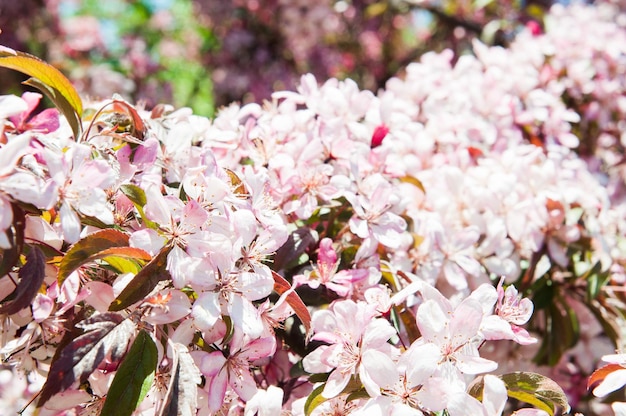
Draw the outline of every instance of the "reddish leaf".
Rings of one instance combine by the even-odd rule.
[[[287,295],[286,301],[293,309],[296,314],[300,319],[305,327],[307,334],[310,332],[311,317],[308,309],[300,297],[296,292],[292,292]],[[281,295],[291,289],[290,283],[277,273],[272,270],[272,274],[275,282],[274,287],[274,291],[280,295]]]
[[[317,244],[317,239],[309,228],[303,227],[296,230],[290,234],[287,240],[276,252],[273,259],[274,269],[279,270],[290,267],[293,263],[298,261],[302,254]]]
[[[241,198],[246,198],[249,194],[244,183],[235,172],[229,169],[225,168],[223,169],[228,175],[232,185],[234,194]]]
[[[122,291],[118,296],[111,304],[109,308],[110,311],[119,311],[145,298],[156,286],[161,281],[172,278],[166,269],[167,261],[167,256],[173,247],[166,246],[147,264],[143,268]]]
[[[25,214],[23,210],[15,204],[12,204],[13,216],[13,227],[15,231],[15,235],[10,227],[6,232],[11,243],[11,247],[1,251],[0,270],[0,277],[8,274],[17,263],[23,248],[24,240]]]
[[[201,382],[201,374],[194,362],[186,347],[178,343],[173,343],[172,350],[173,356],[170,382],[164,400],[163,406],[158,414],[161,416],[170,415],[192,416],[196,414],[197,400],[197,387]]]
[[[615,371],[622,370],[625,368],[618,364],[611,363],[604,366],[594,371],[588,380],[587,385],[587,389],[589,390],[593,387],[600,383],[611,373]]]
[[[142,119],[138,113],[136,109],[129,104],[124,101],[120,100],[113,100],[113,105],[114,111],[118,111],[127,114],[131,118],[132,122],[132,129],[130,132],[133,136],[141,140],[143,140],[145,133],[146,128],[144,123]]]
[[[82,321],[75,326],[85,331],[65,347],[52,363],[48,377],[42,389],[37,406],[41,407],[50,397],[69,388],[74,384],[86,381],[89,376],[102,362],[106,358],[115,361],[119,360],[125,352],[128,344],[133,336],[135,325],[132,321],[118,314],[110,313],[102,313]]]
[[[60,264],[57,278],[59,285],[74,271],[84,264],[96,258],[100,258],[97,254],[114,247],[123,247],[128,248],[129,236],[122,232],[111,229],[105,229],[88,235],[70,247]]]
[[[0,307],[0,314],[13,314],[31,305],[43,282],[45,277],[45,257],[42,251],[37,246],[32,246],[26,258],[26,264],[18,271],[19,280],[15,297],[12,301],[8,302]]]

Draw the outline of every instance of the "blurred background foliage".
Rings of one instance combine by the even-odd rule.
[[[189,0],[0,0],[0,44],[36,55],[60,68],[69,76],[82,94],[98,99],[117,93],[134,102],[144,102],[148,109],[160,102],[192,107],[197,114],[211,116],[217,108],[232,102],[263,102],[275,90],[295,88],[300,75],[311,72],[321,81],[331,77],[354,79],[360,87],[374,91],[383,87],[388,79],[402,73],[402,69],[428,51],[452,49],[457,57],[469,50],[473,39],[478,38],[490,45],[506,45],[524,25],[540,33],[543,15],[551,5],[551,0],[520,1],[512,0],[386,0],[235,0],[231,1]],[[16,75],[3,70],[0,74],[0,87],[3,92],[15,92]]]

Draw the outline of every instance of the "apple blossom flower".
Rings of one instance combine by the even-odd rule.
[[[198,351],[192,354],[200,372],[207,378],[206,389],[209,395],[209,409],[216,411],[221,407],[228,388],[233,389],[242,400],[247,401],[252,399],[257,392],[257,386],[250,372],[251,363],[261,358],[267,357],[273,354],[276,348],[276,342],[273,336],[251,340],[236,330],[227,350],[210,352]]]
[[[67,152],[60,154],[48,149],[44,150],[43,155],[50,172],[51,179],[59,196],[61,223],[64,239],[70,243],[74,243],[79,239],[81,228],[79,214],[90,217],[94,217],[106,224],[113,224],[114,220],[111,208],[108,203],[106,189],[115,183],[115,173],[109,164],[103,160],[91,158],[92,149],[85,145],[74,144]]]
[[[477,300],[468,298],[455,307],[446,299],[439,295],[439,299],[429,299],[419,306],[416,317],[416,321],[422,335],[424,342],[433,344],[439,348],[439,355],[438,362],[442,369],[449,367],[454,371],[450,374],[458,373],[457,378],[462,374],[477,374],[492,371],[498,367],[497,363],[479,356],[477,341],[481,324],[483,319],[483,308]]]
[[[322,345],[305,357],[303,362],[305,370],[311,373],[331,371],[323,391],[323,396],[329,398],[339,396],[352,377],[357,375],[371,398],[381,395],[381,388],[394,383],[396,376],[396,368],[392,358],[395,353],[394,348],[387,342],[396,332],[385,319],[374,318],[375,313],[367,304],[345,300],[334,303],[329,310],[318,311],[313,315],[312,328],[314,334],[311,339],[327,342],[331,345]]]
[[[294,286],[306,285],[314,289],[322,285],[338,294],[339,296],[346,297],[351,290],[352,283],[362,279],[368,275],[368,271],[363,269],[350,269],[338,270],[339,262],[337,253],[332,245],[332,239],[328,238],[324,238],[319,242],[318,258],[316,266],[311,270],[302,275],[298,275],[294,276]]]

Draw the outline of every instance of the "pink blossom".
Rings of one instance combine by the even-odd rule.
[[[353,375],[358,375],[366,390],[372,398],[381,395],[380,389],[395,382],[396,370],[392,358],[395,353],[388,341],[396,332],[385,319],[372,319],[375,313],[365,304],[347,300],[334,303],[331,309],[316,312],[313,317],[312,328],[314,332],[312,339],[331,343],[319,347],[304,358],[304,369],[311,373],[332,371],[323,390],[324,397],[330,398],[335,397],[341,393]]]
[[[444,297],[438,300],[428,299],[418,309],[416,321],[425,342],[433,344],[440,348],[438,363],[443,367],[451,367],[460,373],[475,374],[492,371],[497,368],[497,363],[480,357],[478,351],[477,338],[483,317],[483,311],[481,305],[476,300],[468,298],[463,301],[455,308]]]
[[[206,389],[209,395],[209,407],[212,411],[216,411],[221,407],[228,388],[232,388],[241,399],[247,401],[253,398],[257,391],[257,387],[250,371],[251,363],[261,358],[267,357],[274,353],[276,346],[275,337],[260,338],[253,340],[241,335],[236,332],[229,345],[228,351],[217,351],[209,353],[200,351],[192,353],[200,371],[207,378]]]
[[[363,269],[350,269],[338,270],[339,263],[337,253],[332,245],[333,241],[329,238],[325,238],[320,241],[319,245],[317,265],[313,270],[302,275],[298,275],[294,277],[294,284],[297,286],[305,284],[314,289],[322,285],[335,292],[340,296],[344,297],[350,292],[352,283],[362,279],[368,275],[368,271]]]
[[[40,93],[26,92],[22,95],[22,99],[27,103],[27,108],[20,114],[10,117],[11,120],[18,132],[23,132],[28,130],[35,131],[39,131],[43,133],[48,133],[56,131],[59,127],[59,113],[57,109],[46,109],[32,117],[32,113],[37,107],[42,97]]]

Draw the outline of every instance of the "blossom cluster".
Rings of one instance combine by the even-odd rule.
[[[270,103],[225,106],[213,120],[162,104],[148,111],[118,98],[87,104],[80,136],[55,109],[34,114],[41,95],[0,96],[0,290],[2,386],[15,370],[22,380],[0,397],[6,408],[14,408],[40,389],[35,405],[41,415],[105,413],[117,399],[137,414],[443,415],[547,415],[570,410],[606,415],[610,405],[592,399],[587,387],[600,397],[624,385],[621,356],[610,355],[623,341],[622,298],[626,261],[622,170],[618,156],[622,150],[623,66],[626,62],[625,32],[610,5],[554,7],[545,34],[523,31],[509,49],[474,43],[474,55],[455,56],[449,51],[428,54],[376,93],[359,89],[354,81],[332,79],[320,84],[313,75],[304,75],[296,91],[275,92]],[[583,43],[568,37],[567,32],[582,20],[595,30]],[[537,408],[513,408],[506,396],[527,402]],[[592,372],[602,357],[613,367]]]

